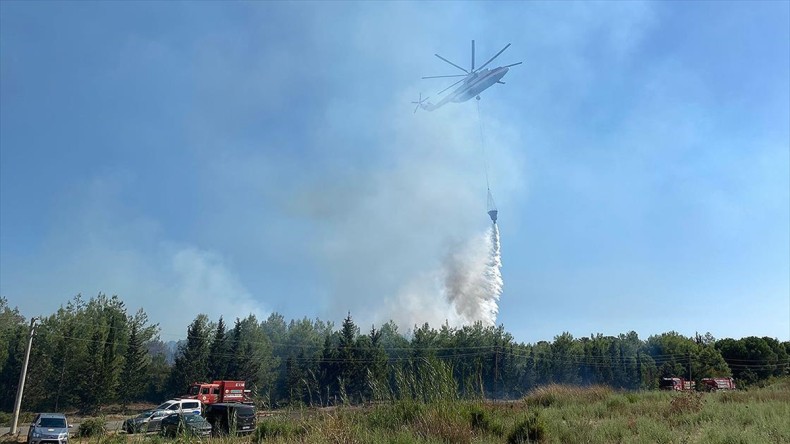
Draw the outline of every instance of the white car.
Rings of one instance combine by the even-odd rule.
[[[196,399],[171,399],[156,407],[154,410],[164,410],[171,413],[194,414],[199,415],[201,414],[202,406],[200,401]]]
[[[73,426],[68,424],[64,414],[58,413],[40,413],[35,416],[33,423],[29,426],[27,441],[28,444],[40,444],[44,443],[57,444],[67,444],[69,436],[69,429]]]

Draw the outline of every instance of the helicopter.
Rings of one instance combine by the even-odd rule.
[[[434,76],[426,76],[421,79],[464,77],[436,94],[439,95],[461,83],[461,86],[456,89],[435,104],[428,101],[428,97],[422,99],[421,92],[418,101],[411,101],[416,104],[414,112],[421,108],[427,111],[432,111],[450,102],[461,103],[474,97],[480,101],[479,94],[496,83],[505,84],[500,80],[508,71],[510,67],[524,63],[519,62],[491,69],[483,69],[506,50],[511,44],[509,43],[502,49],[481,66],[475,69],[475,41],[471,40],[471,69],[467,70],[437,54],[433,54],[439,59],[465,72],[465,74]]]

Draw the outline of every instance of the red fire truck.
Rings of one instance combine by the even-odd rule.
[[[695,381],[688,381],[682,378],[675,377],[669,378],[665,378],[660,379],[659,385],[659,389],[663,390],[686,391],[695,390],[696,386]]]
[[[220,380],[209,383],[204,383],[196,382],[189,387],[188,394],[183,398],[198,399],[206,405],[217,403],[253,403],[249,395],[250,390],[245,389],[245,381],[230,381]]]
[[[727,377],[725,378],[703,378],[701,382],[706,390],[710,391],[725,390],[735,390],[736,388],[733,378]]]

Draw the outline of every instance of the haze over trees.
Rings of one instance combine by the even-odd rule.
[[[251,315],[234,321],[231,329],[222,317],[215,320],[201,313],[190,325],[171,365],[166,356],[167,348],[159,336],[159,325],[151,324],[143,310],[130,314],[120,297],[101,294],[88,300],[76,295],[55,313],[39,321],[34,340],[22,409],[32,411],[75,409],[93,413],[107,403],[156,402],[185,393],[190,382],[220,379],[246,380],[258,402],[269,407],[292,405],[331,405],[397,398],[519,398],[538,386],[555,383],[586,385],[598,384],[632,390],[657,388],[660,377],[679,376],[698,380],[705,377],[732,376],[743,385],[790,373],[790,343],[764,337],[717,340],[708,334],[687,337],[671,331],[640,339],[634,331],[616,336],[593,335],[577,338],[562,332],[550,342],[518,343],[502,326],[486,327],[479,323],[459,328],[423,324],[404,334],[391,322],[380,326],[358,327],[350,312],[337,329],[333,323],[315,319],[286,320],[275,312],[263,321]],[[0,297],[0,393],[15,393],[30,322]],[[1,397],[0,411],[12,411],[14,397]]]

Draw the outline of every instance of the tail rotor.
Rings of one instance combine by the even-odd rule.
[[[418,101],[413,101],[410,103],[415,104],[416,104],[414,111],[414,113],[422,106],[424,102],[428,100],[429,96],[424,99],[422,97],[420,92],[419,96]]]

